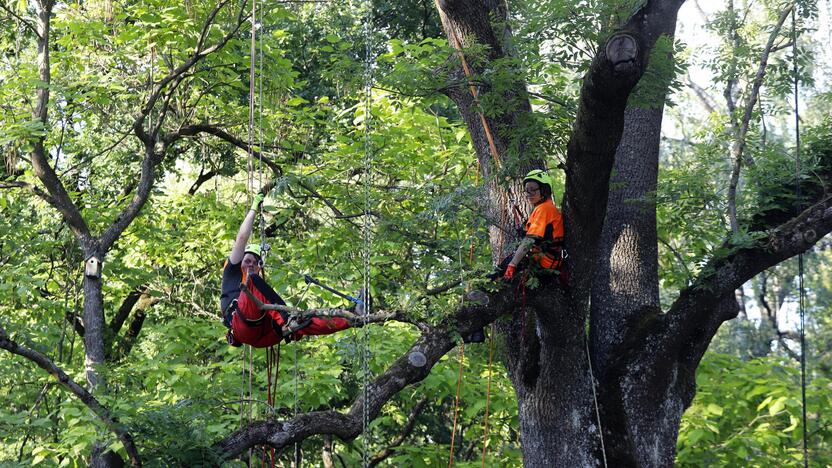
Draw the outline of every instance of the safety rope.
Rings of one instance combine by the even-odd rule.
[[[604,438],[596,389],[596,383],[592,366],[588,337],[584,335],[585,348],[592,391],[595,413],[598,426],[599,437],[601,445],[603,464],[604,468],[607,468],[607,462]]]
[[[802,435],[804,468],[808,468],[809,462],[807,427],[806,378],[805,314],[804,265],[803,252],[798,254],[798,289],[799,295],[798,302],[800,321],[800,347],[801,351],[800,358],[801,380],[802,422]],[[793,71],[794,117],[795,136],[796,142],[795,151],[797,212],[800,210],[801,196],[801,185],[800,181],[801,171],[801,150],[799,104],[799,83],[797,49],[796,14],[797,4],[792,10],[792,22],[791,26]]]
[[[256,0],[252,0],[252,5],[250,19],[251,27],[249,81],[249,110],[248,132],[247,169],[247,192],[250,204],[254,196],[254,185],[253,150],[254,140],[255,90],[255,71],[256,49]]]
[[[259,96],[258,103],[258,148],[259,162],[258,166],[259,190],[262,191],[264,186],[263,181],[263,119],[263,35],[259,34],[258,62],[258,92]],[[261,260],[265,263],[267,255],[269,251],[269,246],[266,242],[264,208],[262,202],[259,207],[260,254]],[[263,26],[263,10],[261,7],[260,12],[260,25]]]
[[[452,24],[448,20],[448,27],[454,47],[458,54],[465,74],[469,81],[469,90],[472,96],[475,106],[479,108],[478,90],[470,81],[472,73],[462,49],[462,44],[458,37]],[[491,152],[498,169],[501,168],[501,160],[495,143],[492,134],[490,127],[481,109],[477,112],[484,130],[489,146]]]
[[[255,107],[254,103],[256,44],[256,0],[252,0],[251,14],[250,19],[251,25],[249,89],[249,105],[248,140],[247,169],[247,191],[248,201],[250,204],[254,197],[253,142],[254,144],[254,115]],[[245,391],[245,376],[243,379],[243,392],[241,392],[241,418],[240,423],[243,427],[243,412],[247,412],[247,422],[251,423],[253,410],[252,397],[252,373],[253,350],[251,346],[247,345],[243,347],[244,364],[243,367],[245,373],[245,361],[246,353],[248,356],[248,400],[247,411],[243,410],[242,395]],[[249,448],[248,453],[247,466],[251,468],[252,452],[252,448]]]
[[[450,468],[453,466],[455,437],[457,428],[457,423],[459,408],[460,393],[461,387],[463,368],[464,361],[465,343],[460,343],[458,360],[459,362],[457,386],[454,408],[453,427],[451,437],[450,451],[448,467]]]
[[[464,357],[464,340],[459,347],[459,365],[457,385],[454,408],[453,429],[452,428],[451,442],[449,452],[449,468],[453,465],[455,440],[459,407],[460,394],[462,381],[462,376]],[[459,239],[458,248],[458,260],[460,280],[460,284],[463,285],[463,293],[460,307],[464,306],[465,302],[465,294],[468,288],[465,282],[463,261],[462,254],[462,243]]]
[[[294,355],[293,358],[294,362],[293,375],[294,399],[293,408],[293,419],[296,419],[299,411],[299,379],[298,352],[297,350],[298,346],[293,346]],[[298,442],[295,442],[294,447],[295,467],[298,468],[300,464],[300,447]]]
[[[267,404],[270,418],[273,418],[275,414],[274,407],[276,400],[276,394],[278,383],[280,356],[280,342],[277,342],[277,349],[274,345],[266,349],[267,385]],[[275,466],[275,451],[274,447],[269,448],[268,455],[265,444],[262,451],[262,461],[261,466],[265,468],[267,457],[270,461],[268,465],[272,468]]]
[[[488,442],[489,422],[490,399],[492,378],[492,369],[494,345],[494,336],[496,333],[496,328],[494,323],[492,321],[491,328],[491,332],[489,335],[489,353],[487,387],[486,402],[484,420],[483,440],[482,461],[482,468],[484,468],[486,459]]]
[[[502,169],[502,164],[500,155],[493,137],[493,134],[486,118],[479,105],[479,93],[477,87],[470,81],[473,73],[464,54],[462,44],[454,28],[444,11],[440,8],[439,12],[447,21],[449,31],[452,44],[458,55],[465,75],[469,82],[469,91],[471,95],[478,114],[479,119],[484,131],[492,157],[498,169]],[[500,258],[501,257],[505,246],[505,241],[506,227],[509,221],[509,214],[501,209],[499,222],[500,228],[500,238],[498,244]],[[517,217],[518,205],[510,190],[505,190],[506,194],[508,198],[512,213]],[[479,160],[477,173],[479,174]]]

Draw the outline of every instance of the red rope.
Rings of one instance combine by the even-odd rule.
[[[483,447],[482,456],[482,467],[484,468],[487,451],[488,429],[490,403],[490,399],[492,376],[492,368],[494,344],[494,336],[497,330],[493,322],[491,325],[491,332],[489,336],[489,351],[488,374],[488,380],[486,401],[484,423]]]
[[[276,351],[273,345],[266,350],[267,386],[267,403],[272,412],[276,401],[276,395],[279,371],[280,355],[280,344],[278,343]],[[262,450],[261,467],[265,467],[267,458],[270,460],[269,467],[275,468],[275,450],[272,446],[267,457],[267,451],[266,446],[262,446]],[[274,377],[274,385],[271,384]]]
[[[465,347],[464,342],[460,345],[459,356],[459,366],[457,387],[454,410],[454,414],[452,435],[450,449],[449,462],[448,467],[451,468],[453,465],[453,455],[458,413],[462,376],[464,357],[464,349]]]

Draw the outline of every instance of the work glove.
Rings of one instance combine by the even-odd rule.
[[[514,275],[516,267],[513,265],[508,265],[504,274],[502,278],[505,281],[511,281]]]
[[[251,206],[251,210],[255,211],[259,211],[258,210],[262,204],[264,199],[264,195],[260,193],[256,193],[253,198],[253,201]]]

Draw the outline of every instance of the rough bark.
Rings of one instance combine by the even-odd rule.
[[[626,336],[627,325],[646,310],[659,308],[658,267],[658,241],[656,233],[656,207],[654,198],[658,175],[659,147],[663,109],[661,105],[653,109],[630,108],[626,111],[624,133],[616,154],[607,212],[600,244],[596,274],[593,280],[590,335],[595,368],[600,376],[606,372],[608,362]]]
[[[509,155],[522,156],[528,143],[520,140],[510,141],[504,129],[521,128],[529,121],[531,108],[524,82],[517,80],[509,86],[499,99],[515,108],[496,117],[488,116],[479,105],[483,87],[473,84],[475,80],[483,83],[482,74],[491,61],[505,56],[503,38],[496,35],[491,25],[493,21],[503,21],[506,17],[506,10],[501,0],[436,0],[437,9],[450,43],[457,51],[458,63],[448,71],[451,79],[459,83],[470,81],[470,86],[458,86],[446,88],[444,92],[457,105],[475,148],[481,174],[487,185],[487,218],[495,221],[488,226],[492,248],[492,260],[497,264],[513,250],[513,243],[516,239],[513,203],[525,204],[521,183],[504,184],[497,180],[502,168],[502,161]],[[542,167],[543,161],[521,156],[517,171],[524,173],[532,169]],[[484,46],[485,53],[472,52]]]

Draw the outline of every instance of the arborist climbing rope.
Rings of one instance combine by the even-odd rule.
[[[532,212],[524,226],[523,233],[523,238],[512,256],[506,258],[500,266],[500,272],[504,281],[511,281],[518,269],[522,269],[526,264],[527,253],[531,253],[530,263],[537,266],[545,272],[558,272],[561,285],[566,287],[567,281],[566,274],[563,268],[567,255],[563,245],[564,231],[563,219],[560,212],[554,203],[552,191],[552,179],[545,171],[537,169],[529,172],[523,179],[524,189],[527,199],[534,207]]]
[[[264,304],[286,305],[284,301],[263,279],[264,266],[263,255],[260,244],[247,245],[258,210],[263,201],[264,195],[259,193],[254,196],[253,205],[241,224],[232,250],[224,265],[220,299],[224,325],[229,328],[227,339],[232,346],[247,344],[258,348],[271,346],[285,339],[289,341],[299,339],[303,336],[329,334],[351,327],[346,319],[338,317],[326,318],[314,317],[304,320],[300,323],[286,313],[275,310],[262,310],[252,296]]]

